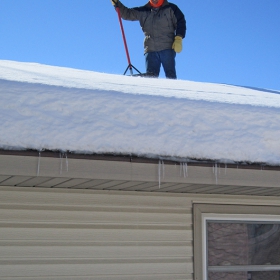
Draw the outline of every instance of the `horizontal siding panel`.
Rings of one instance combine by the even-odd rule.
[[[96,255],[100,258],[133,258],[131,257],[140,258],[152,258],[168,256],[170,258],[183,258],[192,256],[192,248],[187,246],[140,246],[135,244],[134,246],[124,246],[126,245],[118,246],[70,246],[72,245],[64,246],[7,246],[1,247],[1,253],[0,260],[8,259],[39,258],[53,258],[54,256],[57,258],[67,258],[71,257],[80,258],[91,258]]]
[[[73,228],[69,229],[61,228],[42,228],[24,228],[24,224],[22,227],[16,228],[5,228],[1,226],[0,231],[0,240],[59,240],[57,239],[66,240],[82,240],[109,241],[113,240],[124,241],[172,241],[176,242],[177,241],[190,240],[192,237],[192,230],[148,230],[150,229],[141,230],[133,229],[135,230],[125,229],[85,229],[81,228],[79,229]]]
[[[158,208],[163,209],[167,208],[172,209],[180,209],[184,210],[191,208],[191,201],[184,196],[171,194],[167,195],[144,193],[141,195],[132,195],[136,193],[126,192],[97,191],[85,190],[51,189],[53,190],[37,188],[13,188],[13,192],[10,187],[0,187],[1,192],[0,203],[7,204],[17,204],[36,205],[40,206],[44,205],[59,206],[63,205],[79,207],[80,206],[89,206],[114,207],[137,209],[153,208],[156,209]]]
[[[183,262],[175,263],[166,262],[158,263],[126,263],[127,260],[124,260],[124,263],[115,263],[110,264],[106,263],[93,264],[95,263],[83,264],[84,263],[76,264],[33,264],[35,265],[21,264],[1,265],[0,277],[37,277],[48,276],[52,277],[67,276],[79,276],[102,275],[130,275],[131,279],[133,279],[133,275],[142,275],[167,274],[171,276],[174,274],[180,274],[184,275],[192,273],[192,264]]]
[[[40,276],[40,278],[35,277],[37,278],[35,279],[46,280],[132,280],[132,276],[130,275],[102,275],[94,276],[90,275],[88,276],[73,276],[50,276],[44,277],[46,276]],[[151,275],[133,275],[133,280],[193,280],[193,274],[171,274],[173,275],[165,274],[155,274]],[[4,277],[0,279],[3,280],[17,280],[20,278],[16,277]],[[30,280],[30,277],[22,277],[21,275],[20,280]],[[34,279],[33,277],[32,280]]]
[[[33,266],[34,265],[58,265],[56,264],[65,265],[79,265],[77,264],[85,265],[89,264],[93,265],[97,265],[101,264],[102,265],[106,264],[107,265],[124,264],[128,265],[143,264],[143,265],[148,264],[179,264],[184,263],[186,264],[191,263],[192,260],[187,258],[178,258],[178,257],[170,259],[171,258],[146,258],[148,257],[142,258],[105,258],[107,259],[97,258],[58,258],[55,256],[50,259],[38,258],[34,259],[30,258],[18,259],[20,258],[14,259],[10,259],[0,260],[0,265],[30,265],[31,262]]]
[[[69,224],[61,222],[61,223],[23,223],[1,223],[1,227],[4,228],[23,229],[21,228],[28,229],[50,229],[67,230],[71,230],[75,229],[80,230],[114,230],[112,229],[119,230],[171,230],[175,231],[184,230],[191,230],[191,227],[175,226],[171,227],[167,225],[150,225],[132,224],[134,225],[117,223],[113,224],[79,224],[81,223],[73,224]]]
[[[83,246],[120,246],[155,246],[153,247],[162,246],[177,246],[175,247],[181,246],[192,247],[192,241],[176,241],[178,242],[170,241],[137,241],[137,243],[130,241],[104,241],[106,242],[98,241],[85,241],[79,240],[75,241],[59,240],[55,241],[51,240],[32,240],[31,242],[27,240],[9,240],[11,241],[4,240],[0,241],[0,246],[37,246],[78,246],[76,247]]]
[[[66,211],[44,210],[38,210],[34,211],[30,210],[23,210],[3,209],[2,210],[0,206],[0,221],[19,222],[23,222],[27,223],[32,222],[43,222],[47,223],[52,222],[54,223],[63,221],[63,223],[83,223],[88,224],[105,223],[116,224],[116,220],[118,224],[143,224],[162,225],[166,224],[170,226],[183,225],[187,222],[190,224],[192,220],[191,214],[181,214],[159,213],[145,213],[129,212],[129,208],[126,212],[114,212],[106,211],[108,212],[98,211],[93,212],[87,211]]]
[[[73,209],[73,206],[63,205],[50,205],[46,204],[46,205],[42,204],[38,205],[38,204],[31,205],[27,204],[16,204],[0,203],[0,209],[7,210],[33,210],[34,213],[34,206],[36,207],[36,211],[44,210],[49,211],[65,211],[69,212],[69,215],[75,212],[83,211],[86,212],[118,212],[141,213],[147,213],[154,214],[152,213],[167,214],[174,214],[191,215],[193,209],[189,208],[187,209],[177,208],[172,208],[146,207],[144,208],[139,206],[131,208],[124,205],[122,207],[116,206],[117,207],[111,206],[104,206],[76,205]]]

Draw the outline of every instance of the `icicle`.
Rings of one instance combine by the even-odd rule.
[[[217,186],[218,178],[218,166],[216,162],[214,166],[213,164],[213,174],[215,174],[216,184]]]
[[[158,176],[159,188],[160,190],[161,180],[161,162],[159,159],[158,170]]]
[[[158,171],[159,188],[160,190],[161,184],[161,178],[164,178],[164,171],[165,173],[164,166],[164,162],[161,160],[159,160]]]
[[[188,177],[188,167],[187,163],[180,163],[180,176],[183,176],[184,178]]]
[[[188,177],[188,164],[186,163],[183,165],[185,166],[184,171],[185,169],[185,177]]]
[[[66,167],[66,172],[68,172],[68,159],[67,152],[65,153]]]
[[[68,172],[68,165],[69,167],[68,162],[67,152],[65,153],[60,153],[60,174],[62,174],[63,168],[63,158],[65,157],[66,172]]]
[[[62,153],[60,153],[60,174],[62,174],[62,166],[63,168],[62,161]]]
[[[37,176],[39,176],[40,171],[40,167],[41,155],[41,151],[40,149],[39,153],[37,167]]]

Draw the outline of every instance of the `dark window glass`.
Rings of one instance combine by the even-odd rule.
[[[280,265],[280,224],[274,223],[229,222],[211,221],[207,221],[207,246],[208,252],[207,256],[208,266],[212,270],[208,272],[208,279],[211,280],[221,279],[232,280],[238,279],[239,280],[263,280],[280,280],[279,275],[279,271],[267,271],[267,266]],[[227,267],[236,266],[260,266],[260,271],[240,271],[239,267],[237,272],[232,272],[232,268],[227,272]],[[215,267],[224,267],[223,272],[219,271],[215,271]]]
[[[263,271],[261,272],[238,272],[234,273],[218,272],[209,272],[208,277],[209,280],[279,280],[280,276],[278,271],[271,271],[265,272],[267,271]]]
[[[224,272],[209,272],[208,277],[209,280],[248,280],[248,273],[246,272],[238,272],[234,273]],[[266,280],[268,280],[267,278]]]

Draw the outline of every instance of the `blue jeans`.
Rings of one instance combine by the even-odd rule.
[[[153,76],[157,77],[159,76],[161,64],[162,64],[163,68],[164,69],[166,78],[172,79],[176,79],[177,78],[176,74],[175,63],[176,52],[172,49],[166,49],[168,50],[164,50],[157,52],[149,52],[145,54],[146,64],[146,72],[152,75]]]

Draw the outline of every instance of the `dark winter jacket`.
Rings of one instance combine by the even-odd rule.
[[[148,3],[142,7],[130,8],[125,7],[120,1],[118,4],[122,18],[126,20],[139,21],[145,36],[144,43],[144,53],[158,51],[169,49],[172,49],[172,45],[174,41],[174,37],[178,35],[184,38],[186,33],[186,21],[184,15],[180,9],[174,4],[170,3],[166,0],[160,8],[155,9]]]

